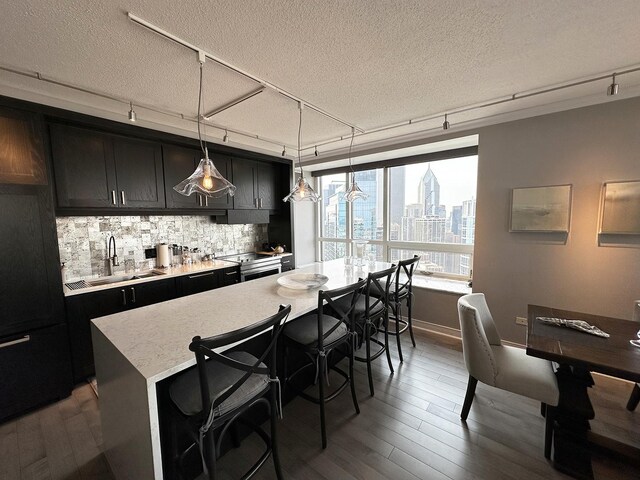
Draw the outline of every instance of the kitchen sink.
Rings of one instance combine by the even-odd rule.
[[[100,286],[114,284],[132,280],[151,278],[156,276],[165,275],[161,272],[151,271],[150,272],[134,274],[133,275],[117,276],[104,277],[96,280],[87,280],[86,283],[90,286]]]

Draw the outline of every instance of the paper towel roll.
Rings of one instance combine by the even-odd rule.
[[[156,259],[156,267],[161,268],[169,267],[171,262],[171,258],[169,254],[169,249],[167,244],[163,243],[156,245],[157,258]]]

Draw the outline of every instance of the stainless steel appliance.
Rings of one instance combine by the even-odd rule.
[[[242,282],[280,273],[282,266],[280,257],[267,255],[262,255],[255,253],[245,253],[218,257],[216,258],[240,264],[240,280]]]

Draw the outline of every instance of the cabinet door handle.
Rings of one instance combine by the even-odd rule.
[[[122,297],[122,305],[125,306],[127,305],[127,300],[126,293],[124,289],[121,289]]]
[[[202,195],[198,195],[199,205],[200,206],[202,207],[203,205],[202,199]]]
[[[115,189],[114,191],[113,189],[111,192],[112,202],[112,204],[115,205],[117,204],[116,193]]]
[[[207,276],[211,276],[215,275],[215,272],[213,271],[209,272],[193,275],[188,276],[188,279],[193,279]]]
[[[205,196],[205,206],[209,207],[208,206],[208,197]]]
[[[123,189],[121,192],[121,203],[122,205],[126,205],[125,192]]]
[[[135,289],[136,288],[132,287],[131,288],[132,303],[136,303],[136,294]]]
[[[5,348],[11,346],[31,341],[30,340],[30,335],[25,335],[21,338],[5,342],[0,344],[0,348]]]
[[[254,204],[257,209],[258,207],[258,200],[256,197],[254,200]]]
[[[289,260],[282,260],[281,263],[284,264],[288,264],[292,262]]]
[[[259,206],[258,204],[259,208],[260,208],[264,207],[263,206],[262,198],[259,198],[258,200]]]
[[[229,276],[233,275],[237,275],[237,272],[235,271],[233,272],[226,272],[225,275]]]

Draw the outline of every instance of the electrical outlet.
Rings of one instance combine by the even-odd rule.
[[[523,317],[520,317],[516,316],[515,321],[516,324],[519,325],[526,326],[528,325],[528,321],[527,318]]]

